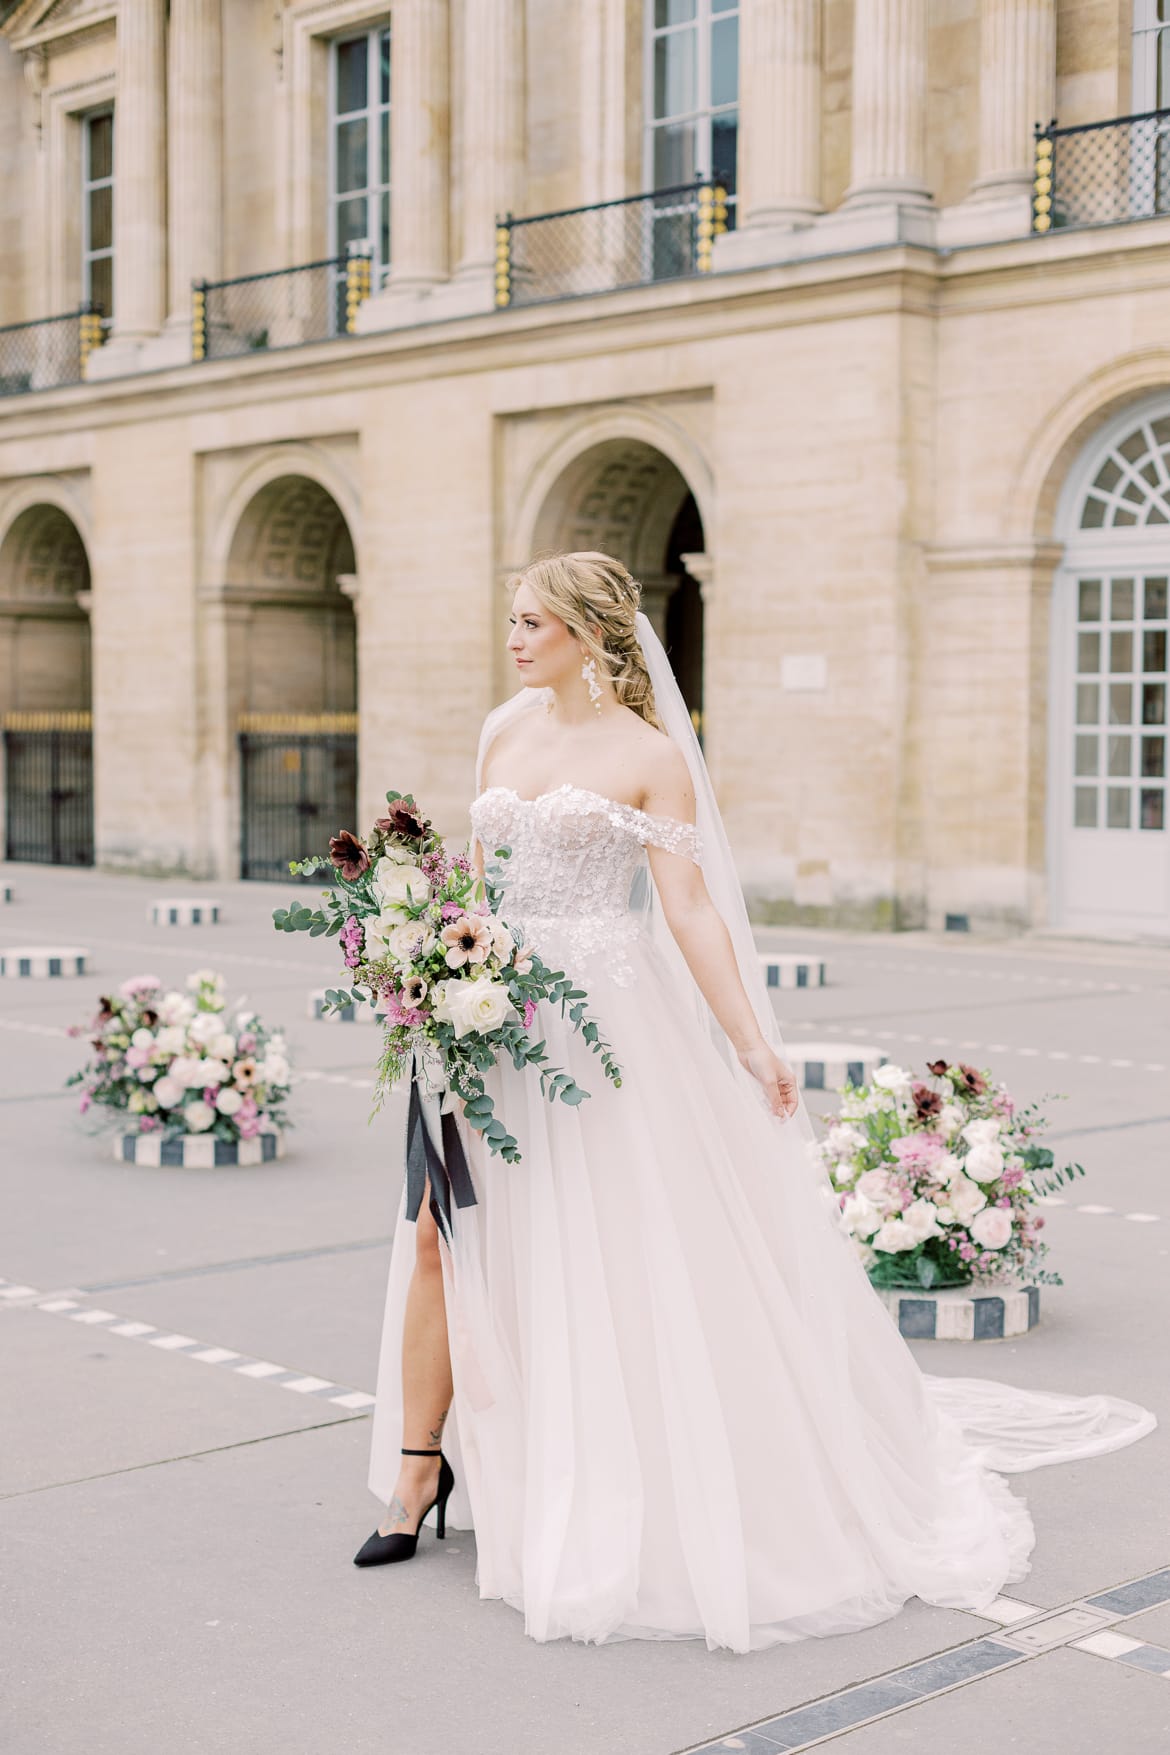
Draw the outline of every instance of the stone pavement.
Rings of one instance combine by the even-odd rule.
[[[479,1755],[669,1755],[706,1748],[771,1752],[822,1744],[856,1755],[945,1746],[950,1755],[1016,1750],[1143,1755],[1170,1748],[1170,1404],[1165,1337],[1170,1317],[1170,953],[1084,942],[762,932],[761,943],[824,953],[830,985],[775,996],[789,1038],[878,1043],[890,1057],[921,1063],[936,1050],[991,1064],[1021,1098],[1067,1092],[1050,1110],[1060,1141],[1090,1172],[1049,1215],[1049,1237],[1066,1286],[1044,1293],[1041,1328],[1016,1342],[915,1344],[926,1368],[1076,1392],[1111,1390],[1157,1409],[1160,1431],[1120,1454],[1019,1477],[1039,1529],[1032,1573],[985,1617],[909,1605],[894,1621],[852,1636],[737,1656],[690,1642],[535,1643],[510,1606],[477,1598],[473,1535],[424,1536],[409,1566],[358,1571],[349,1561],[378,1514],[365,1485],[371,1391],[400,1172],[402,1105],[367,1126],[373,1031],[307,1020],[306,996],[333,973],[320,944],[271,932],[268,917],[286,886],[177,884],[12,865],[13,903],[0,907],[0,943],[88,945],[94,974],[77,980],[0,982],[0,1496],[1,1747],[7,1755],[377,1755],[468,1749]],[[289,1036],[302,1077],[286,1160],[249,1170],[151,1170],[115,1162],[62,1087],[81,1046],[61,1033],[109,984],[146,971],[175,982],[208,964]],[[223,903],[221,925],[194,929],[146,924],[153,897],[201,891]]]

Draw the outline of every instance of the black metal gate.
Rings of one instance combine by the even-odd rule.
[[[246,879],[291,880],[288,861],[327,852],[329,839],[344,828],[357,832],[357,731],[314,732],[247,729],[239,733],[241,772],[241,876]],[[353,714],[327,716],[352,723]],[[305,881],[321,885],[322,873]]]
[[[5,781],[5,856],[7,860],[71,866],[93,865],[93,772],[91,720],[89,713],[13,713],[6,716],[4,735]]]

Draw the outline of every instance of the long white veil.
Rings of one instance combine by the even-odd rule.
[[[1129,1444],[1157,1427],[1156,1415],[1136,1404],[1108,1395],[1077,1396],[1022,1388],[987,1379],[924,1375],[922,1383],[938,1415],[957,1424],[985,1467],[1004,1473],[1024,1472],[1040,1466],[1103,1454]],[[652,685],[658,722],[684,755],[694,789],[701,864],[707,889],[729,933],[740,977],[765,1038],[782,1057],[783,1043],[753,935],[742,889],[699,741],[666,653],[645,613],[637,612],[636,631]],[[758,1082],[746,1072],[702,995],[666,922],[647,862],[637,872],[631,906],[640,913],[663,957],[682,973],[681,984],[749,1100],[767,1106]],[[818,1180],[826,1197],[833,1188],[813,1146],[815,1131],[802,1099],[794,1116],[773,1123],[783,1134],[783,1171],[798,1163]],[[477,751],[476,790],[481,791],[486,752],[500,730],[519,714],[544,707],[548,690],[524,688],[486,715]],[[836,1221],[835,1200],[818,1203],[855,1275],[862,1272],[853,1247]],[[875,1298],[874,1321],[889,1320]]]

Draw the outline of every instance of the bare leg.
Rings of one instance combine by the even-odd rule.
[[[404,1320],[402,1369],[404,1418],[402,1445],[415,1449],[435,1449],[434,1456],[401,1456],[400,1470],[391,1501],[379,1526],[379,1534],[416,1532],[420,1517],[435,1495],[439,1471],[438,1449],[453,1393],[440,1248],[445,1248],[428,1207],[429,1184],[416,1223],[416,1263],[409,1285]]]

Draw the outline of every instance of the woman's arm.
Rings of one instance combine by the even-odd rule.
[[[688,857],[651,846],[647,852],[667,923],[696,982],[744,1066],[761,1083],[773,1114],[791,1115],[797,1107],[797,1087],[791,1068],[775,1054],[764,1038],[742,982],[729,933],[710,896],[700,867]],[[689,774],[680,755],[675,755],[648,789],[644,807],[649,813],[691,823],[695,821],[695,801]]]

